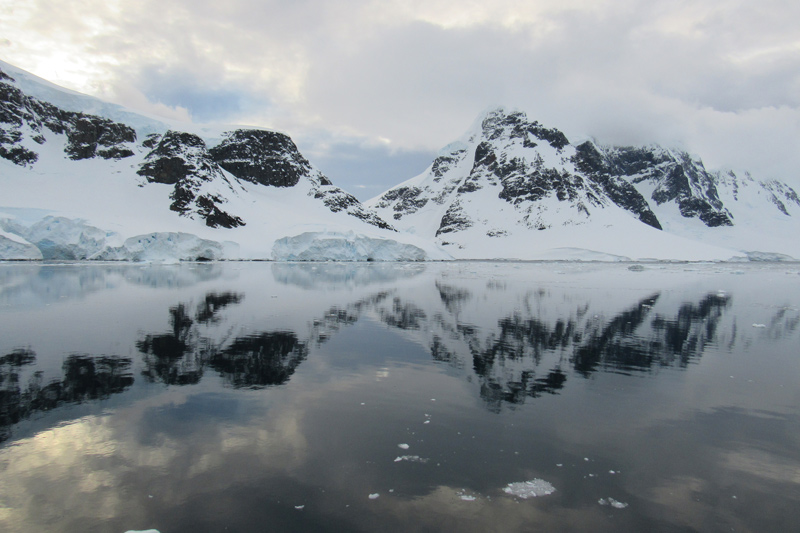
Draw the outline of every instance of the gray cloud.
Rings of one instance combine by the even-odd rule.
[[[545,124],[563,129],[571,137],[592,135],[607,143],[679,143],[704,157],[709,165],[748,168],[763,177],[779,177],[800,185],[800,52],[800,4],[787,0],[766,0],[757,4],[739,0],[595,1],[576,0],[521,2],[502,0],[489,4],[441,0],[385,2],[350,0],[341,2],[232,0],[223,3],[204,0],[118,2],[81,0],[69,3],[35,0],[22,4],[0,0],[4,59],[61,83],[140,108],[166,106],[201,120],[255,124],[280,129],[303,141],[300,147],[342,186],[383,188],[390,180],[412,177],[420,159],[461,135],[482,109],[499,103],[518,107]]]

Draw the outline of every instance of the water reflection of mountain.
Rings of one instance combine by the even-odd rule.
[[[211,368],[222,376],[226,384],[235,388],[258,388],[285,383],[308,354],[307,345],[299,340],[294,332],[282,331],[264,331],[232,338],[225,337],[218,339],[203,334],[202,327],[220,322],[219,314],[225,307],[240,303],[245,295],[237,293],[209,293],[192,313],[185,304],[179,304],[169,309],[169,327],[166,333],[144,335],[137,343],[137,347],[144,356],[145,369],[142,374],[150,381],[173,385],[183,385],[199,383],[206,368]]]
[[[61,379],[56,379],[43,384],[41,372],[34,372],[27,380],[25,386],[21,385],[23,370],[35,364],[36,354],[29,349],[18,349],[0,358],[0,442],[8,439],[11,434],[11,426],[39,412],[48,411],[64,405],[104,399],[128,389],[134,381],[130,368],[132,363],[131,359],[112,355],[94,356],[78,354],[69,355],[63,363]]]
[[[597,371],[631,372],[648,372],[665,367],[685,368],[693,359],[699,358],[708,345],[716,341],[719,324],[731,301],[729,295],[712,293],[699,297],[698,301],[679,304],[660,303],[661,293],[653,293],[610,316],[589,313],[589,303],[576,305],[562,316],[542,318],[531,308],[497,319],[494,327],[478,327],[465,321],[460,315],[466,302],[478,299],[467,289],[436,283],[443,310],[425,309],[411,298],[403,298],[395,293],[383,292],[346,306],[333,308],[315,322],[318,340],[322,340],[341,327],[355,322],[368,310],[387,326],[416,334],[418,339],[427,346],[433,359],[463,369],[471,368],[479,383],[481,396],[491,409],[500,409],[503,404],[519,404],[545,394],[557,394],[566,384],[570,371],[587,378]],[[534,292],[536,298],[545,299],[545,291]]]

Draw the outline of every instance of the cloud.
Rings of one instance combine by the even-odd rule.
[[[333,183],[354,195],[361,201],[365,201],[410,178],[421,174],[432,162],[437,152],[430,150],[396,150],[387,142],[372,143],[364,139],[331,136],[323,132],[316,135],[296,139],[299,148]]]
[[[795,147],[800,134],[800,4],[786,0],[766,0],[758,5],[734,0],[671,0],[655,3],[642,0],[496,1],[411,0],[404,2],[286,0],[172,1],[77,0],[68,5],[50,0],[33,0],[24,4],[0,0],[4,59],[75,89],[111,96],[124,105],[189,113],[193,119],[253,124],[279,129],[306,141],[310,152],[324,153],[311,139],[328,144],[337,137],[340,156],[325,152],[325,167],[363,177],[391,175],[397,161],[432,152],[461,135],[481,110],[502,103],[526,110],[530,116],[571,136],[592,135],[605,142],[682,144],[717,165],[731,165],[799,183],[800,154]]]

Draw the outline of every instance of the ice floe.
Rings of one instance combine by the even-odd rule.
[[[537,478],[532,480],[519,482],[510,483],[502,490],[506,493],[524,499],[542,496],[549,495],[556,491],[555,487],[550,482]]]
[[[619,509],[623,509],[629,506],[627,503],[621,502],[609,497],[610,498],[602,498],[597,502],[601,505],[607,506],[609,505],[615,508]]]
[[[394,459],[394,462],[399,462],[404,461],[413,462],[426,463],[430,460],[427,458],[423,458],[419,456],[415,455],[402,455],[404,456],[399,456]]]

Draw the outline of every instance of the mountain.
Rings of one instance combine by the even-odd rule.
[[[776,181],[759,181],[747,174],[708,171],[698,157],[657,146],[627,147],[605,146],[591,139],[573,145],[562,132],[528,119],[524,112],[499,108],[485,112],[462,138],[442,149],[428,170],[365,203],[397,228],[435,241],[456,258],[581,259],[661,259],[712,260],[746,257],[758,259],[800,258],[800,198],[789,185]]]
[[[231,127],[206,127],[190,124],[168,123],[58,87],[0,61],[0,237],[0,259],[200,260],[205,259],[270,259],[415,260],[448,258],[445,253],[423,240],[400,233],[348,193],[339,188],[303,157],[288,135],[264,129]]]
[[[698,156],[657,146],[619,147],[588,140],[572,144],[562,132],[528,119],[523,112],[501,108],[486,111],[462,138],[444,148],[424,173],[363,204],[335,185],[301,153],[288,135],[263,128],[185,124],[148,116],[59,87],[0,61],[0,259],[197,260],[238,259],[312,260],[560,259],[703,260],[800,258],[800,197],[787,183],[759,180],[750,175],[707,170]]]

